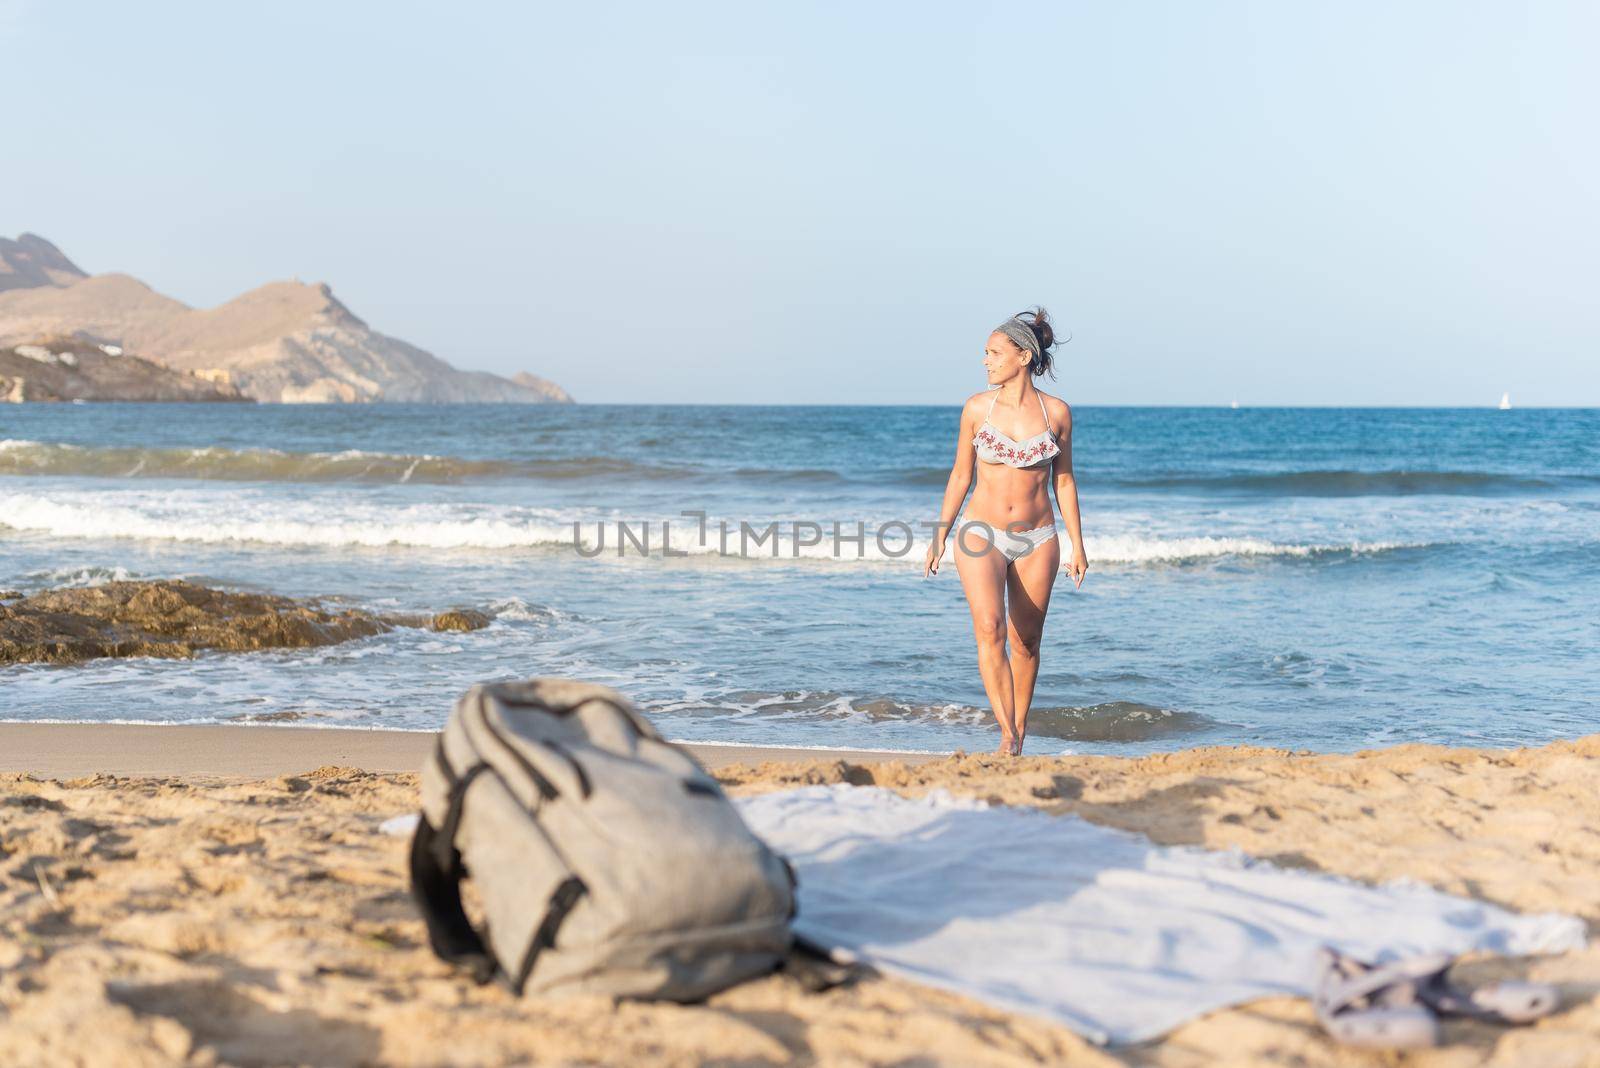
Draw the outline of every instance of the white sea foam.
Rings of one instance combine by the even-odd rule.
[[[545,605],[532,604],[518,597],[512,597],[493,602],[488,607],[489,613],[496,619],[509,621],[551,623],[567,621],[571,619],[567,613]]]
[[[111,567],[71,567],[32,572],[24,576],[28,581],[49,587],[91,587],[113,582],[130,581],[140,576],[121,566]]]
[[[556,510],[502,505],[432,502],[396,507],[379,502],[320,496],[297,500],[242,494],[143,493],[53,494],[0,493],[0,526],[70,538],[148,539],[211,544],[242,543],[322,547],[403,547],[492,550],[583,547],[588,555],[617,560],[619,540],[617,519],[585,518],[575,531],[572,518]],[[792,525],[782,523],[775,538],[766,534],[766,522],[750,523],[756,534],[742,533],[739,522],[727,521],[725,538],[715,517],[710,520],[704,545],[694,526],[674,518],[671,544],[674,554],[742,560],[915,564],[925,552],[926,539],[917,539],[906,552],[904,530],[892,529],[880,542],[870,522],[863,542],[824,530],[819,543],[805,544],[817,535],[810,529],[798,542]],[[1088,537],[1087,550],[1093,563],[1132,565],[1185,562],[1224,557],[1306,557],[1324,553],[1381,553],[1412,542],[1283,542],[1254,537],[1224,536],[1170,537],[1123,533]],[[626,520],[655,558],[663,556],[662,522]],[[630,541],[621,556],[637,558],[640,550]],[[943,560],[953,563],[956,547],[951,538]]]
[[[280,727],[282,723],[228,717],[206,716],[196,716],[179,719],[96,718],[89,722],[112,726],[150,727],[154,728],[219,725],[271,729]],[[296,720],[293,725],[298,729],[333,731],[434,734],[439,730],[435,727],[420,727],[398,726],[385,723],[363,724],[328,722],[304,722]],[[87,721],[82,718],[11,718],[0,716],[0,723],[14,724],[65,725],[80,725]]]
[[[1216,537],[1156,538],[1123,535],[1085,538],[1085,552],[1093,562],[1126,564],[1182,562],[1229,556],[1306,557],[1326,553],[1379,553],[1412,545],[1391,542],[1353,542],[1341,544],[1305,544],[1283,543],[1248,537]]]
[[[353,547],[413,546],[431,548],[509,548],[572,544],[572,526],[525,517],[449,516],[446,506],[419,506],[384,512],[378,509],[352,510],[353,515],[320,514],[295,502],[174,501],[167,504],[142,499],[136,503],[97,504],[25,494],[0,494],[0,525],[62,537],[155,539],[212,544],[240,542],[298,546]]]

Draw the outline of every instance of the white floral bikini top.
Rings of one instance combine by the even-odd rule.
[[[1043,405],[1042,395],[1036,391],[1045,421],[1045,429],[1021,442],[1015,441],[992,425],[988,420],[1000,392],[997,388],[988,414],[972,440],[979,460],[993,464],[1003,463],[1014,468],[1025,468],[1037,466],[1055,457],[1060,451],[1050,427],[1048,414]]]

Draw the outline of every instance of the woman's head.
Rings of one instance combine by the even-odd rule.
[[[991,384],[1001,384],[1020,374],[1042,375],[1048,371],[1054,379],[1053,356],[1049,350],[1055,343],[1054,332],[1047,313],[1041,306],[1020,313],[1000,325],[989,336],[985,351],[985,365]]]

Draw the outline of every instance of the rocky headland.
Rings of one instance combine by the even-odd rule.
[[[353,608],[329,609],[316,602],[259,593],[231,592],[173,580],[114,581],[100,586],[48,590],[24,597],[15,591],[0,592],[0,664],[39,662],[67,664],[105,657],[138,657],[188,658],[203,650],[234,651],[324,646],[383,633],[400,626],[459,631],[481,629],[490,617],[470,609],[453,609],[434,615],[379,615]]]
[[[51,243],[36,235],[24,234],[15,241],[0,238],[0,351],[35,344],[42,338],[69,338],[95,349],[112,348],[137,355],[164,368],[227,387],[249,399],[273,403],[344,402],[474,402],[571,403],[572,397],[558,385],[525,372],[512,379],[489,373],[459,370],[423,349],[373,330],[335,297],[328,284],[293,281],[269,283],[211,309],[190,308],[126,274],[87,275]],[[49,392],[49,386],[23,386],[17,400],[33,400],[32,389]],[[150,399],[118,396],[103,399]]]
[[[174,370],[137,356],[126,354],[117,346],[95,344],[72,338],[56,337],[0,348],[0,401],[15,403],[34,401],[247,402],[252,400],[226,381],[214,380],[193,372]]]

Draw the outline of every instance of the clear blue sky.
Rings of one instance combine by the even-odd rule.
[[[0,42],[9,88],[0,144],[0,234],[42,233],[91,272],[123,270],[192,305],[209,306],[273,278],[324,280],[367,322],[468,368],[545,373],[587,401],[952,403],[983,386],[980,347],[991,325],[1022,306],[1042,301],[1074,333],[1052,391],[1083,403],[1490,404],[1508,389],[1519,404],[1600,404],[1600,146],[1595,133],[1600,5],[1584,2],[857,4],[151,3],[0,0]]]

